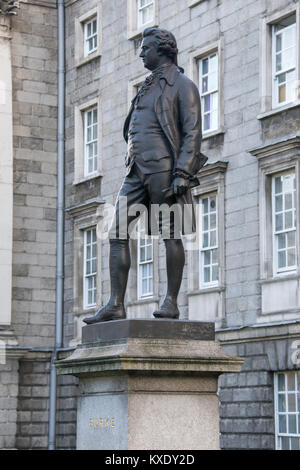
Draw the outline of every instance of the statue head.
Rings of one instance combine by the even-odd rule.
[[[146,68],[153,70],[159,66],[165,63],[173,63],[177,65],[177,57],[178,53],[177,44],[175,37],[171,32],[164,29],[158,28],[146,28],[143,33],[143,38],[141,46],[142,50],[140,56],[142,59]]]

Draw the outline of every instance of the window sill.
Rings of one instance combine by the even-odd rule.
[[[141,38],[142,36],[143,31],[147,28],[157,27],[159,26],[157,21],[154,21],[142,27],[135,30],[132,30],[128,31],[127,35],[127,39],[130,40],[135,40]]]
[[[86,57],[81,58],[76,64],[77,69],[78,68],[90,62],[99,57],[101,57],[101,53],[99,51],[95,51],[95,52]]]
[[[204,2],[206,0],[191,0],[189,3],[189,8],[193,8],[193,7],[198,5],[199,4]]]
[[[300,105],[300,100],[298,100],[291,103],[289,103],[285,105],[262,113],[257,116],[257,119],[260,120],[264,119],[288,110],[299,107]]]
[[[202,141],[203,141],[216,136],[218,135],[225,134],[225,129],[222,127],[216,130],[205,133],[203,133],[202,137]]]
[[[73,186],[75,186],[94,180],[103,177],[103,173],[101,173],[99,172],[87,177],[77,179],[73,182]]]
[[[148,304],[152,303],[159,302],[159,297],[148,297],[150,298],[140,299],[135,301],[131,301],[127,303],[127,306],[131,306],[140,305]]]
[[[259,280],[259,282],[261,285],[279,282],[291,280],[299,280],[300,278],[300,273],[292,272],[294,273],[286,273],[279,275],[279,274],[273,277]]]
[[[225,291],[225,286],[216,286],[212,287],[203,288],[193,291],[189,291],[187,294],[187,296],[201,295],[211,293],[220,293]]]

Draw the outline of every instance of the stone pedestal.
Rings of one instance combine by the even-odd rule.
[[[70,357],[56,363],[59,373],[78,376],[79,380],[80,395],[78,403],[77,432],[77,449],[108,450],[190,450],[219,449],[219,419],[217,389],[217,380],[219,375],[225,372],[236,372],[240,371],[243,360],[224,353],[214,338],[214,323],[161,320],[124,320],[87,326],[83,328],[83,342]]]

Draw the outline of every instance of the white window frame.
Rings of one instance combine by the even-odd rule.
[[[215,322],[217,328],[221,328],[225,317],[225,173],[229,162],[222,161],[218,161],[213,163],[208,163],[199,171],[198,176],[201,185],[194,188],[192,192],[194,199],[197,217],[197,230],[195,234],[184,237],[185,241],[185,247],[187,254],[187,285],[188,311],[189,319],[197,321],[211,321]],[[218,212],[217,217],[218,236],[217,241],[219,251],[218,256],[219,268],[218,283],[205,283],[201,282],[200,258],[201,238],[201,228],[200,207],[197,207],[201,199],[213,194],[217,195]]]
[[[211,73],[210,70],[210,64],[215,56],[216,58],[216,71],[214,71],[218,77],[219,73],[218,71],[219,67],[219,57],[217,51],[199,59],[198,58],[199,78],[199,88],[201,100],[202,110],[202,130],[203,134],[208,133],[215,132],[219,127],[219,89],[218,85],[219,80],[217,80],[217,86],[204,92],[203,89],[203,83],[206,78],[208,86],[209,87]],[[211,118],[212,113],[217,113],[217,121],[215,126],[211,125],[208,129],[204,129],[206,115],[210,115]],[[208,111],[206,111],[205,106],[205,99],[209,96],[211,102],[210,107]],[[208,72],[205,74],[203,74],[203,64],[204,60],[208,62]],[[213,106],[214,96],[216,96],[217,106],[214,110]]]
[[[278,76],[284,73],[288,73],[294,71],[295,73],[295,83],[296,81],[296,72],[297,74],[296,66],[297,68],[296,59],[297,42],[296,40],[297,36],[296,35],[297,30],[296,25],[296,14],[295,16],[295,22],[280,31],[276,32],[275,30],[278,23],[272,24],[272,83],[273,87],[272,88],[272,92],[273,108],[283,106],[291,102],[295,101],[296,93],[296,86],[294,83],[294,96],[291,100],[287,99],[285,101],[281,102],[278,101],[278,92],[279,86],[276,82]],[[295,29],[295,61],[294,66],[287,69],[283,69],[277,73],[276,69],[276,42],[277,36],[281,35],[283,31],[285,31],[288,29]]]
[[[225,132],[224,121],[224,41],[222,37],[219,40],[199,48],[190,53],[190,58],[189,75],[190,77],[198,87],[201,98],[202,110],[202,129],[204,129],[204,119],[203,96],[200,84],[201,84],[201,77],[200,68],[201,61],[216,54],[218,58],[218,74],[217,89],[215,90],[218,94],[218,124],[216,128],[207,130],[202,132],[203,134],[202,139],[204,140],[219,134],[223,134]],[[211,90],[209,93],[213,93]]]
[[[84,56],[86,57],[98,50],[98,20],[97,15],[85,22],[84,23]],[[92,31],[92,35],[88,35],[88,27],[90,24],[92,29],[93,27],[94,21],[96,24],[96,32]],[[94,44],[96,43],[90,50],[89,48],[89,42],[91,39]]]
[[[260,28],[260,108],[260,112],[257,118],[262,119],[290,108],[295,107],[300,105],[300,48],[299,44],[300,30],[300,5],[297,3],[289,6],[279,12],[277,11],[261,19]],[[273,26],[279,23],[283,19],[294,14],[296,17],[296,83],[295,98],[292,102],[281,103],[277,106],[274,97],[274,83],[273,79],[274,73],[274,68],[273,53],[274,49]]]
[[[142,25],[139,21],[139,8],[140,0],[127,0],[127,23],[128,27],[127,32],[127,39],[137,39],[141,37],[142,33],[145,28],[154,27],[158,27],[159,25],[158,19],[159,15],[159,0],[153,0],[154,6],[154,12],[153,19],[146,24]]]
[[[277,273],[274,267],[273,232],[272,201],[272,178],[276,175],[287,172],[295,172],[296,178],[296,207],[300,208],[300,189],[299,185],[300,177],[300,160],[299,153],[300,137],[292,137],[292,138],[280,140],[251,150],[250,153],[257,158],[259,171],[259,206],[259,241],[260,277],[259,282],[261,286],[261,311],[257,321],[262,322],[269,322],[295,320],[299,317],[299,298],[298,294],[300,274],[300,268],[299,263],[294,271],[288,271]],[[299,217],[297,217],[296,224],[296,258],[298,264],[300,259],[300,224]]]
[[[142,0],[137,0],[138,18],[138,29],[142,28],[146,28],[148,24],[149,24],[153,23],[155,16],[155,1],[158,1],[156,0],[146,0],[148,3],[146,5],[142,6],[141,3]],[[143,10],[147,9],[148,8],[150,7],[153,6],[153,16],[150,20],[145,23],[142,22]]]
[[[144,236],[144,231],[142,228],[142,223],[140,219],[137,228],[138,235],[137,244],[137,291],[139,300],[153,297],[154,293],[154,256],[153,237],[149,236]],[[141,259],[141,249],[145,248],[147,252],[147,247],[151,247],[151,258],[143,261]],[[143,266],[152,264],[152,277],[143,278]],[[143,279],[152,279],[152,290],[148,290],[148,292],[143,292]],[[145,245],[142,245],[141,242],[142,238],[145,242]]]
[[[102,15],[101,3],[99,2],[98,6],[89,10],[89,11],[77,18],[75,18],[75,63],[76,67],[80,67],[89,62],[101,56],[102,40],[102,25],[101,21]],[[97,47],[88,53],[86,42],[86,25],[94,20],[98,21],[97,22]]]
[[[90,177],[98,173],[99,149],[99,128],[98,124],[99,120],[99,110],[97,104],[92,107],[88,109],[83,112],[84,126],[84,177]],[[89,149],[91,145],[93,148],[93,157],[89,159]],[[89,126],[88,121],[88,117],[91,113],[92,118],[92,122]],[[91,172],[89,169],[89,160],[92,160],[92,164],[93,168]],[[93,135],[91,139],[88,138],[88,133],[89,129]],[[94,121],[94,111],[97,111],[97,119],[98,120]],[[95,144],[97,146],[97,150],[94,154],[94,148]],[[97,134],[95,139],[94,132],[95,128]]]
[[[199,239],[199,289],[204,288],[215,287],[219,285],[220,274],[219,271],[220,266],[219,259],[219,237],[218,230],[219,232],[218,221],[218,196],[217,192],[213,192],[200,197],[199,200],[199,230],[200,234]],[[216,280],[205,281],[205,276],[204,271],[206,266],[210,266],[210,279],[212,276],[212,270],[216,263],[210,263],[210,265],[205,265],[204,262],[205,253],[210,251],[210,258],[211,258],[213,250],[218,250],[218,279]],[[210,235],[212,231],[210,228],[210,215],[215,213],[216,219],[216,227],[214,230],[216,233],[216,242],[214,245],[210,245],[206,247],[203,247],[203,242],[204,232],[208,233],[208,240],[210,240]],[[207,199],[208,200],[208,204],[210,207],[210,201],[214,198],[216,202],[216,207],[214,212],[209,211],[207,214],[208,220],[208,229],[204,231],[203,217],[204,219],[203,206],[203,201]]]
[[[276,230],[276,215],[279,216],[281,215],[284,222],[285,218],[285,210],[284,212],[285,201],[284,203],[286,193],[283,188],[282,198],[283,200],[283,211],[276,211],[275,203],[275,198],[277,194],[275,194],[275,179],[280,176],[285,177],[283,176],[294,175],[293,182],[293,188],[296,183],[296,174],[294,170],[286,172],[277,174],[272,176],[272,223],[273,257],[273,274],[274,276],[292,272],[296,272],[297,268],[297,251],[296,247],[297,241],[297,237],[296,216],[297,210],[296,187],[292,193],[292,207],[294,208],[287,212],[292,212],[293,227],[285,230],[280,231]],[[296,233],[295,234],[295,259],[296,263],[293,265],[279,268],[278,255],[279,257],[279,251],[286,251],[288,250],[280,250],[278,246],[278,239],[280,235],[285,235],[292,232]]]
[[[275,414],[275,442],[276,450],[282,450],[281,439],[284,438],[289,438],[289,447],[291,447],[291,438],[299,439],[299,450],[300,448],[300,410],[299,405],[300,401],[299,380],[299,371],[284,371],[282,372],[278,372],[274,374],[274,392]],[[294,434],[288,432],[289,421],[288,417],[292,415],[296,415],[296,433]],[[294,390],[288,390],[287,383],[289,374],[295,374],[295,386]],[[289,395],[295,395],[295,412],[289,412],[289,401],[288,399]],[[286,428],[287,432],[280,432],[280,416],[286,416]],[[279,411],[279,395],[284,396],[284,401],[286,407],[287,404],[287,411]],[[285,383],[283,391],[279,391],[278,383],[279,381],[279,375],[283,375]],[[292,449],[285,449],[288,450],[294,450]]]
[[[102,138],[102,124],[101,101],[100,97],[96,97],[96,98],[75,107],[74,112],[74,180],[73,184],[76,185],[88,180],[100,177],[102,176],[102,162],[101,158]],[[85,113],[97,105],[98,111],[98,147],[97,170],[87,175],[86,166],[86,160],[85,135],[86,131],[85,126]]]
[[[83,249],[84,253],[83,260],[83,307],[85,310],[93,308],[97,305],[97,268],[98,260],[97,237],[97,231],[96,226],[88,229],[84,230]],[[87,246],[88,248],[87,239],[87,234],[90,233],[92,238],[90,244],[91,248],[96,245],[96,256],[91,256],[90,260],[87,260]],[[95,302],[89,303],[88,300],[88,295],[89,291],[88,286],[88,282],[91,277],[95,284],[93,288],[94,293],[95,297]],[[88,274],[86,270],[87,261],[88,261],[92,264],[94,260],[96,265],[96,269]],[[94,234],[95,238],[93,239]]]

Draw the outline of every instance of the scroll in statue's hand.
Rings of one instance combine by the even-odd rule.
[[[173,190],[175,195],[179,196],[185,194],[189,187],[189,180],[180,177],[176,177],[173,182]]]

